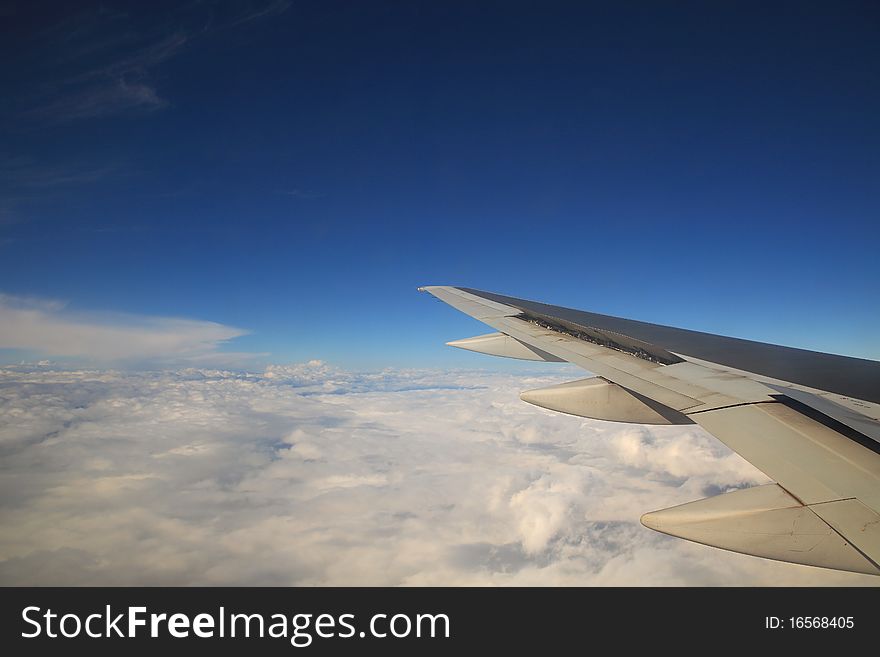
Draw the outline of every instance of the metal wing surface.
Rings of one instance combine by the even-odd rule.
[[[496,332],[448,343],[459,348],[499,356],[576,364],[596,376],[521,394],[523,400],[556,411],[603,420],[649,424],[698,424],[769,476],[776,483],[740,490],[645,514],[641,522],[651,529],[711,546],[777,560],[862,573],[880,574],[880,362],[772,345],[569,309],[471,289],[446,286],[418,288],[493,328]]]

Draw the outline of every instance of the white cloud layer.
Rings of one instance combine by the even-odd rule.
[[[123,314],[94,313],[90,314],[69,312],[59,302],[0,294],[0,349],[13,349],[29,351],[53,357],[84,359],[93,362],[169,362],[215,360],[232,361],[241,354],[220,354],[219,347],[233,338],[244,335],[246,331],[214,322]]]
[[[761,560],[672,539],[643,528],[637,520],[643,512],[766,481],[759,472],[698,428],[646,427],[597,422],[549,413],[518,401],[518,391],[578,376],[563,369],[560,376],[399,370],[352,374],[315,361],[291,366],[270,366],[262,375],[190,369],[164,373],[0,369],[0,584],[109,585],[243,584],[256,585],[755,585],[878,584],[874,578]]]

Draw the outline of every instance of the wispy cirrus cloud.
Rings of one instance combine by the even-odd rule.
[[[159,112],[173,105],[173,100],[162,87],[167,65],[188,49],[231,30],[246,31],[248,26],[285,12],[291,4],[282,0],[260,0],[240,3],[199,2],[160,8],[132,5],[123,10],[100,5],[81,8],[73,5],[48,14],[45,26],[35,29],[25,20],[24,37],[8,45],[3,54],[16,61],[20,75],[11,77],[0,106],[0,132],[32,136],[38,129],[51,128],[62,134],[81,122],[117,117],[134,117]],[[25,221],[37,205],[65,197],[75,185],[91,183],[124,165],[116,155],[112,163],[94,161],[103,155],[89,150],[89,154],[63,156],[63,162],[56,158],[0,154],[0,228]],[[12,12],[13,17],[30,13],[35,25],[44,17],[25,3]]]
[[[116,166],[86,166],[69,163],[65,164],[46,165],[40,164],[30,157],[0,157],[0,190],[5,194],[29,194],[37,191],[42,194],[51,189],[67,186],[73,186],[94,183],[117,171]]]
[[[290,0],[271,0],[265,4],[257,3],[251,6],[243,5],[239,13],[232,18],[229,23],[230,27],[245,23],[269,16],[277,16],[283,13],[289,9],[291,5]]]
[[[309,200],[322,198],[325,195],[315,192],[295,188],[278,191],[278,194],[298,199]]]
[[[232,339],[247,334],[245,330],[209,321],[115,313],[88,313],[71,311],[60,301],[0,294],[0,349],[9,349],[57,358],[65,358],[97,363],[145,363],[162,364],[188,362],[215,362],[235,360],[243,355],[222,353],[219,349]]]
[[[91,118],[96,118],[133,110],[152,111],[164,108],[168,105],[168,101],[160,97],[155,87],[143,80],[124,75],[120,75],[88,85],[84,88],[65,94],[31,110],[25,114],[28,118],[43,119],[59,123]]]
[[[152,69],[177,55],[188,42],[187,34],[175,33],[135,47],[115,42],[108,53],[103,47],[88,52],[91,65],[62,79],[45,84],[38,102],[22,114],[23,118],[54,123],[64,123],[83,119],[103,117],[124,112],[139,111],[154,111],[168,106],[168,101],[160,95],[151,78]]]
[[[114,12],[101,8],[80,12],[43,31],[43,36],[60,53],[50,72],[38,79],[20,119],[59,124],[126,113],[153,112],[167,107],[172,103],[161,92],[155,80],[155,71],[189,46],[210,34],[283,13],[291,4],[282,0],[269,0],[225,7],[217,3],[197,3],[149,15],[132,12]]]

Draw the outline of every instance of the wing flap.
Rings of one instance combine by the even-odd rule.
[[[880,508],[880,456],[828,427],[779,402],[772,402],[724,408],[691,414],[691,418],[806,504],[813,504],[857,497],[872,508]]]
[[[846,538],[860,551],[875,563],[880,563],[880,516],[874,511],[855,499],[849,499],[814,505],[810,507],[818,516],[838,533]]]
[[[860,412],[837,403],[826,395],[818,395],[789,386],[782,386],[771,384],[766,385],[790,398],[807,406],[843,424],[880,444],[880,414],[877,409],[867,405]]]

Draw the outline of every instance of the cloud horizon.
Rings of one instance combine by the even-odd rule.
[[[877,585],[871,577],[774,562],[706,547],[657,534],[638,524],[641,513],[767,481],[760,472],[699,428],[626,425],[562,416],[520,402],[517,391],[574,378],[570,367],[509,373],[394,369],[353,373],[317,361],[268,367],[262,372],[236,372],[190,368],[163,372],[136,372],[0,368],[0,583],[7,585],[754,585]]]

